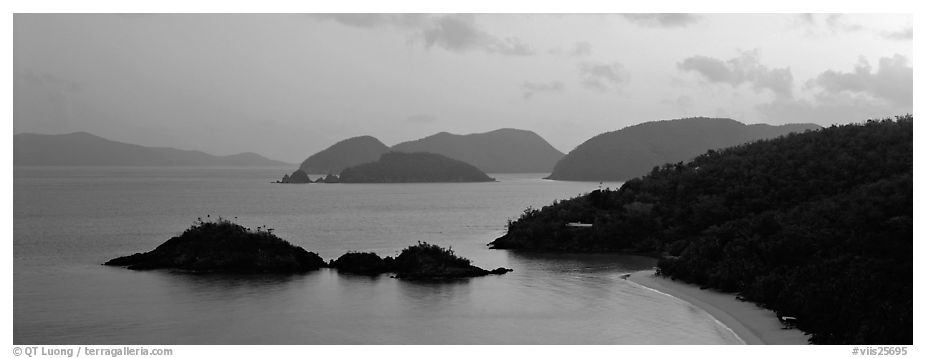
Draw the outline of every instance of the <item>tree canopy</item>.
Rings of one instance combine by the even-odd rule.
[[[493,247],[526,250],[598,252],[619,251],[659,253],[658,274],[738,294],[783,315],[798,317],[797,327],[812,334],[811,342],[826,344],[912,344],[913,115],[864,123],[838,126],[707,152],[690,161],[662,165],[641,178],[632,179],[616,190],[602,189],[538,209],[529,208],[516,220],[509,222],[507,234],[492,243]],[[592,228],[578,228],[565,225],[572,222],[593,223]]]

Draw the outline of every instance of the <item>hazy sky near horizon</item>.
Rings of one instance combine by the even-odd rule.
[[[15,14],[14,19],[14,132],[59,133],[86,131],[114,140],[146,145],[194,149],[222,155],[248,151],[294,163],[348,136],[371,135],[390,145],[444,131],[463,134],[508,127],[533,130],[565,153],[594,135],[648,121],[697,116],[728,117],[746,123],[845,123],[912,112],[912,15],[769,14],[588,14],[477,14],[169,14],[147,15],[89,14]]]

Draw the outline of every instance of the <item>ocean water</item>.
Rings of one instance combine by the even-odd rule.
[[[46,168],[18,167],[14,169],[14,344],[724,344],[741,343],[731,332],[700,309],[619,278],[620,274],[653,267],[653,259],[624,255],[571,255],[527,254],[487,249],[486,244],[503,233],[506,220],[516,218],[528,206],[538,207],[596,189],[599,183],[550,181],[539,179],[543,174],[494,175],[500,182],[463,184],[326,184],[280,185],[270,183],[291,168]],[[110,258],[150,250],[206,215],[228,217],[249,228],[265,224],[281,237],[331,260],[349,249],[391,255],[421,240],[450,247],[482,268],[509,267],[512,273],[447,283],[406,282],[390,278],[343,275],[328,269],[301,275],[276,276],[270,275],[228,276],[155,271],[139,272],[100,265]]]

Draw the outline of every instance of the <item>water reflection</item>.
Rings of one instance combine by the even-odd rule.
[[[407,300],[411,305],[434,306],[442,305],[452,301],[465,300],[469,295],[471,291],[471,280],[475,280],[484,279],[481,277],[444,281],[419,281],[397,280],[397,290],[403,300]]]
[[[515,265],[529,269],[567,273],[572,272],[598,273],[607,272],[616,272],[621,273],[638,271],[652,268],[656,263],[656,259],[651,257],[625,254],[596,254],[574,253],[547,253],[506,251],[509,262]]]
[[[333,273],[337,274],[338,280],[342,280],[348,282],[354,282],[364,284],[373,284],[381,280],[390,278],[389,274],[379,274],[371,275],[340,272],[332,268],[327,269],[321,269]]]

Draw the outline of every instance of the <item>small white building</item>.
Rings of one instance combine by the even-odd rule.
[[[567,223],[566,225],[567,227],[584,228],[590,228],[594,225],[589,223],[589,224],[577,222],[573,222],[571,223]]]

